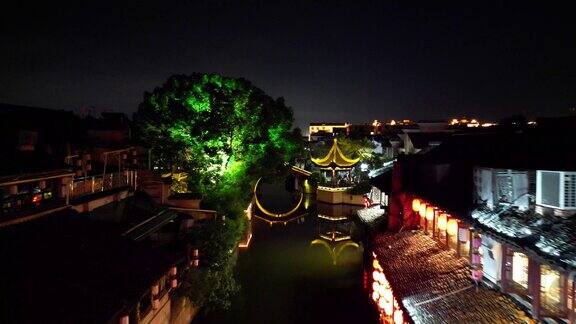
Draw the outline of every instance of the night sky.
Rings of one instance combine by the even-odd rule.
[[[372,3],[356,1],[284,1],[173,1],[144,1],[131,5],[123,1],[100,1],[89,4],[61,4],[49,1],[44,7],[34,4],[0,10],[0,102],[65,109],[95,106],[97,111],[114,110],[133,114],[145,90],[149,91],[175,73],[212,72],[248,79],[274,97],[283,96],[294,109],[297,125],[304,126],[313,121],[369,122],[374,119],[435,119],[461,115],[494,119],[520,113],[529,116],[566,115],[576,107],[576,23],[569,8],[532,6],[522,2],[478,2],[475,8],[466,1],[459,5],[435,4]],[[553,0],[538,3],[553,4]]]

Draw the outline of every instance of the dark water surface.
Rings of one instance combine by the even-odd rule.
[[[362,228],[351,218],[338,221],[331,221],[318,217],[318,210],[322,215],[333,216],[352,213],[355,208],[317,204],[314,196],[308,197],[300,210],[291,221],[272,224],[256,217],[252,217],[253,239],[249,249],[240,251],[237,267],[237,278],[242,287],[240,294],[236,297],[230,310],[218,312],[197,318],[196,323],[377,323],[377,315],[362,287],[363,283],[363,259]],[[260,200],[266,209],[279,213],[290,209],[298,197],[287,192],[282,184],[262,184]],[[338,242],[331,238],[341,238]]]

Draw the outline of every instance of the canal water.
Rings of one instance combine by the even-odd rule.
[[[227,311],[222,311],[199,317],[195,322],[204,323],[377,323],[378,316],[363,287],[364,282],[363,263],[364,254],[363,229],[352,215],[357,207],[347,206],[338,206],[316,203],[314,196],[305,196],[301,208],[284,222],[271,223],[264,215],[255,208],[252,223],[253,238],[249,248],[240,251],[236,268],[238,280],[242,287],[240,294],[234,299],[232,308]],[[299,201],[299,193],[288,193],[283,183],[261,183],[259,200],[266,209],[275,213],[281,213],[289,210]]]

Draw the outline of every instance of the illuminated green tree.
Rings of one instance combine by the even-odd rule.
[[[174,75],[151,93],[145,93],[144,98],[135,116],[138,136],[142,143],[151,148],[155,165],[164,170],[188,172],[189,189],[203,195],[206,202],[216,205],[228,212],[239,210],[250,194],[250,185],[259,177],[271,172],[282,170],[300,150],[296,136],[292,131],[293,116],[292,109],[286,106],[282,98],[274,99],[269,96],[246,80],[227,77],[214,74],[202,74],[196,73],[191,75]]]

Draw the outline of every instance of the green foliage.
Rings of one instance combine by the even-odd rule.
[[[236,262],[236,248],[237,244],[246,223],[244,218],[237,219],[226,219],[226,221],[216,221],[206,223],[194,228],[189,237],[193,239],[195,244],[201,251],[202,266],[198,269],[192,268],[187,271],[183,280],[181,292],[190,298],[193,303],[208,312],[220,309],[228,309],[231,305],[232,298],[238,293],[240,287],[235,278],[233,269]]]
[[[293,116],[292,109],[286,106],[282,97],[275,100],[246,80],[226,77],[214,74],[202,74],[197,73],[190,75],[176,75],[169,78],[162,86],[157,88],[151,93],[145,93],[144,98],[135,116],[138,137],[144,145],[152,148],[155,165],[164,170],[172,171],[181,170],[189,174],[189,190],[203,195],[206,203],[224,212],[234,212],[228,215],[234,217],[241,204],[248,200],[251,186],[259,177],[285,169],[286,165],[302,150],[299,134],[292,131]]]
[[[227,219],[223,221],[218,220],[209,222],[198,226],[194,228],[191,234],[195,241],[196,245],[202,253],[202,263],[207,266],[214,269],[224,269],[229,262],[231,254],[235,249],[238,241],[244,229],[245,218],[238,218],[236,219]]]
[[[176,175],[186,173],[188,190],[203,195],[203,207],[214,209],[221,215],[226,215],[226,222],[216,221],[201,225],[189,233],[188,240],[201,251],[202,268],[189,270],[182,284],[182,292],[196,304],[208,311],[230,307],[231,297],[240,289],[234,278],[235,249],[244,227],[243,211],[251,197],[253,184],[261,177],[283,172],[294,157],[303,151],[300,130],[292,130],[293,116],[292,109],[286,106],[282,98],[273,99],[245,79],[236,79],[213,74],[195,74],[189,75],[174,75],[151,93],[146,93],[135,115],[136,135],[143,145],[151,148],[155,166]]]
[[[339,137],[338,140],[338,144],[343,153],[348,157],[354,158],[359,156],[362,161],[369,160],[372,156],[372,152],[375,147],[373,143],[370,139],[366,138],[353,138]]]

